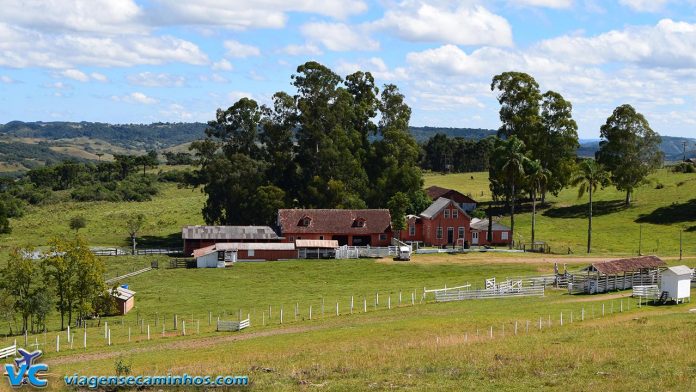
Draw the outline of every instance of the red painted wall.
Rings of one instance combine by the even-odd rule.
[[[423,223],[422,227],[423,239],[425,243],[433,246],[452,245],[456,244],[459,237],[458,232],[459,227],[464,227],[464,238],[471,243],[470,232],[470,217],[459,210],[457,218],[452,218],[452,210],[457,208],[453,202],[451,202],[431,219],[421,218]],[[453,227],[453,235],[452,242],[448,243],[447,228]],[[437,238],[437,228],[442,226],[442,238]],[[445,210],[449,210],[449,216],[445,219]]]
[[[324,240],[332,240],[334,236],[348,236],[348,245],[353,246],[353,235],[348,235],[344,233],[299,233],[283,232],[284,242],[293,242],[298,239],[315,240],[320,240],[322,235]],[[391,245],[392,233],[374,233],[370,235],[371,246],[387,246]],[[384,234],[387,238],[384,240],[379,240],[380,234]]]
[[[268,260],[291,259],[297,259],[297,250],[255,250],[253,256],[249,256],[249,250],[239,250],[237,253],[237,260]]]

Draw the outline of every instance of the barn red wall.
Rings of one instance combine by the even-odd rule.
[[[293,242],[298,239],[309,240],[320,240],[322,235],[324,240],[332,240],[334,236],[348,236],[348,244],[352,246],[353,234],[337,233],[299,233],[283,232],[284,242]],[[374,233],[372,234],[364,234],[371,236],[371,246],[387,246],[391,245],[392,233]],[[380,234],[386,234],[386,240],[379,240]]]
[[[452,244],[456,244],[458,237],[458,227],[464,227],[464,236],[470,244],[470,217],[459,210],[457,218],[452,218],[451,211],[457,207],[451,202],[442,210],[431,219],[421,218],[423,222],[422,229],[424,243],[436,246],[448,245],[447,240],[447,228],[452,226],[454,231],[453,242]],[[437,230],[438,226],[441,226],[443,231],[442,238],[438,239],[437,236]],[[448,218],[444,218],[444,211],[447,209],[451,210]]]
[[[478,245],[508,245],[511,241],[511,234],[509,230],[505,230],[508,234],[508,240],[502,240],[502,236],[503,230],[497,230],[499,231],[494,230],[492,233],[493,241],[489,243],[487,240],[487,234],[488,234],[487,230],[479,230],[479,238]],[[469,242],[471,245],[471,235],[469,238]]]
[[[253,256],[248,256],[248,250],[239,250],[237,256],[237,260],[268,260],[291,259],[297,259],[297,250],[255,250]]]

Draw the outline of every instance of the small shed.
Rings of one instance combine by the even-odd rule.
[[[203,248],[194,250],[193,255],[196,260],[197,268],[224,268],[227,263],[232,263],[240,261],[255,261],[278,260],[294,259],[296,256],[295,246],[291,243],[219,243]]]
[[[318,259],[323,258],[328,259],[336,257],[336,249],[339,247],[338,240],[307,240],[299,239],[295,241],[295,246],[298,252],[298,258],[303,259]]]
[[[112,290],[111,294],[116,301],[118,309],[119,315],[124,315],[128,313],[134,306],[135,296],[136,292],[124,287],[120,286]]]
[[[691,281],[694,271],[688,267],[683,265],[668,268],[662,272],[660,290],[662,293],[666,293],[667,299],[671,299],[678,303],[683,302],[687,298],[690,302]]]
[[[572,275],[568,287],[570,294],[576,294],[581,293],[590,294],[601,293],[616,290],[624,290],[629,289],[636,285],[650,285],[658,283],[659,269],[666,266],[666,262],[655,256],[644,256],[599,262],[595,262],[580,271],[586,271],[587,275],[577,274]]]

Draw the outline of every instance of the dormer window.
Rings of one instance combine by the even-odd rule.
[[[308,227],[309,226],[311,222],[311,218],[307,217],[304,217],[298,222],[298,226],[304,227]]]
[[[361,227],[359,228],[365,227],[366,220],[363,218],[358,218],[354,220],[352,226],[355,227]]]

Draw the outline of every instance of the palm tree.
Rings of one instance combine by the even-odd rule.
[[[605,170],[603,166],[592,159],[586,159],[580,163],[577,171],[571,180],[571,186],[578,186],[578,198],[581,198],[585,192],[589,193],[588,233],[587,248],[587,253],[591,253],[592,216],[592,200],[593,194],[597,189],[599,187],[604,187],[610,183],[610,174]]]
[[[548,180],[551,175],[550,171],[542,166],[540,160],[530,160],[527,166],[526,174],[529,185],[530,194],[532,198],[532,217],[531,240],[532,246],[534,246],[535,240],[536,210],[537,197],[539,193],[543,192],[546,187]]]
[[[499,149],[500,157],[505,162],[501,169],[504,174],[511,192],[510,200],[511,206],[511,237],[514,242],[514,222],[516,191],[516,186],[524,177],[524,164],[528,158],[524,155],[525,147],[525,143],[513,135],[507,141],[503,142]],[[512,240],[509,247],[512,248]]]

